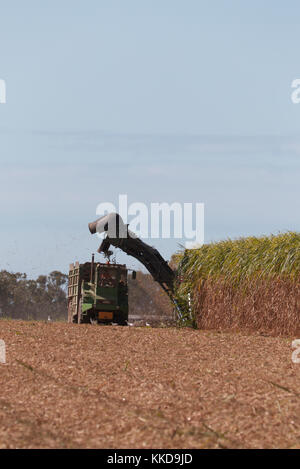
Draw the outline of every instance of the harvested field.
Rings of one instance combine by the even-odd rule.
[[[0,321],[0,338],[6,341],[7,365],[0,364],[1,395],[0,400],[0,448],[250,448],[300,448],[300,365],[291,361],[291,339],[170,328],[104,327],[55,323],[10,321]]]

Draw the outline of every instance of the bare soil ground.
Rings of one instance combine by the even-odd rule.
[[[0,338],[6,341],[7,365],[0,364],[0,448],[245,448],[300,448],[300,364],[294,364],[291,359],[291,339],[239,334],[196,331],[187,329],[76,325],[57,323],[0,321]]]

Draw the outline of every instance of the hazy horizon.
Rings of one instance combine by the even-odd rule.
[[[252,2],[246,6],[237,1],[189,1],[141,2],[135,0],[119,1],[53,1],[42,6],[38,1],[30,0],[26,2],[13,1],[2,7],[0,78],[5,80],[7,88],[7,104],[0,104],[0,155],[1,225],[0,269],[25,272],[32,276],[56,270],[66,271],[74,260],[87,261],[99,242],[88,233],[87,224],[96,218],[96,207],[101,202],[117,202],[119,194],[128,194],[128,202],[201,202],[205,203],[205,241],[299,230],[300,130],[300,106],[291,102],[291,82],[300,76],[300,68],[297,62],[297,47],[300,37],[298,22],[300,6],[295,0],[285,4],[279,1]],[[184,240],[146,240],[157,248],[167,260]],[[117,260],[131,267],[139,266],[133,259],[118,253]]]

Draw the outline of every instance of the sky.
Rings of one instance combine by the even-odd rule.
[[[67,271],[69,263],[78,260],[84,263],[98,247],[99,240],[90,236],[86,224],[96,218],[96,208],[101,201],[117,203],[119,194],[128,194],[128,202],[205,203],[205,243],[226,238],[299,230],[300,170],[300,106],[291,102],[291,82],[300,76],[298,45],[300,41],[299,19],[300,5],[296,0],[285,2],[274,0],[244,2],[235,0],[54,0],[41,2],[37,0],[12,0],[1,4],[0,51],[0,78],[6,81],[7,103],[0,105],[0,212],[1,224],[0,269],[23,272],[32,277],[55,270]],[[148,239],[149,244],[155,245],[167,260],[184,240]],[[139,265],[124,254],[117,253],[117,260],[135,268]]]

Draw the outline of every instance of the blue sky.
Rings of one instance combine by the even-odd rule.
[[[291,80],[300,77],[300,65],[298,56],[300,3],[296,1],[257,1],[145,0],[11,1],[1,5],[0,52],[0,79],[5,79],[7,87],[7,103],[0,106],[0,163],[1,229],[0,268],[27,272],[31,276],[57,269],[65,271],[72,260],[86,261],[99,242],[87,232],[87,223],[95,218],[96,206],[103,201],[117,202],[118,194],[128,194],[129,202],[205,202],[205,241],[252,234],[256,235],[289,230],[299,230],[300,120],[300,105],[291,104]],[[168,259],[177,248],[178,240],[150,240]],[[136,266],[132,259],[119,254],[117,260]]]

